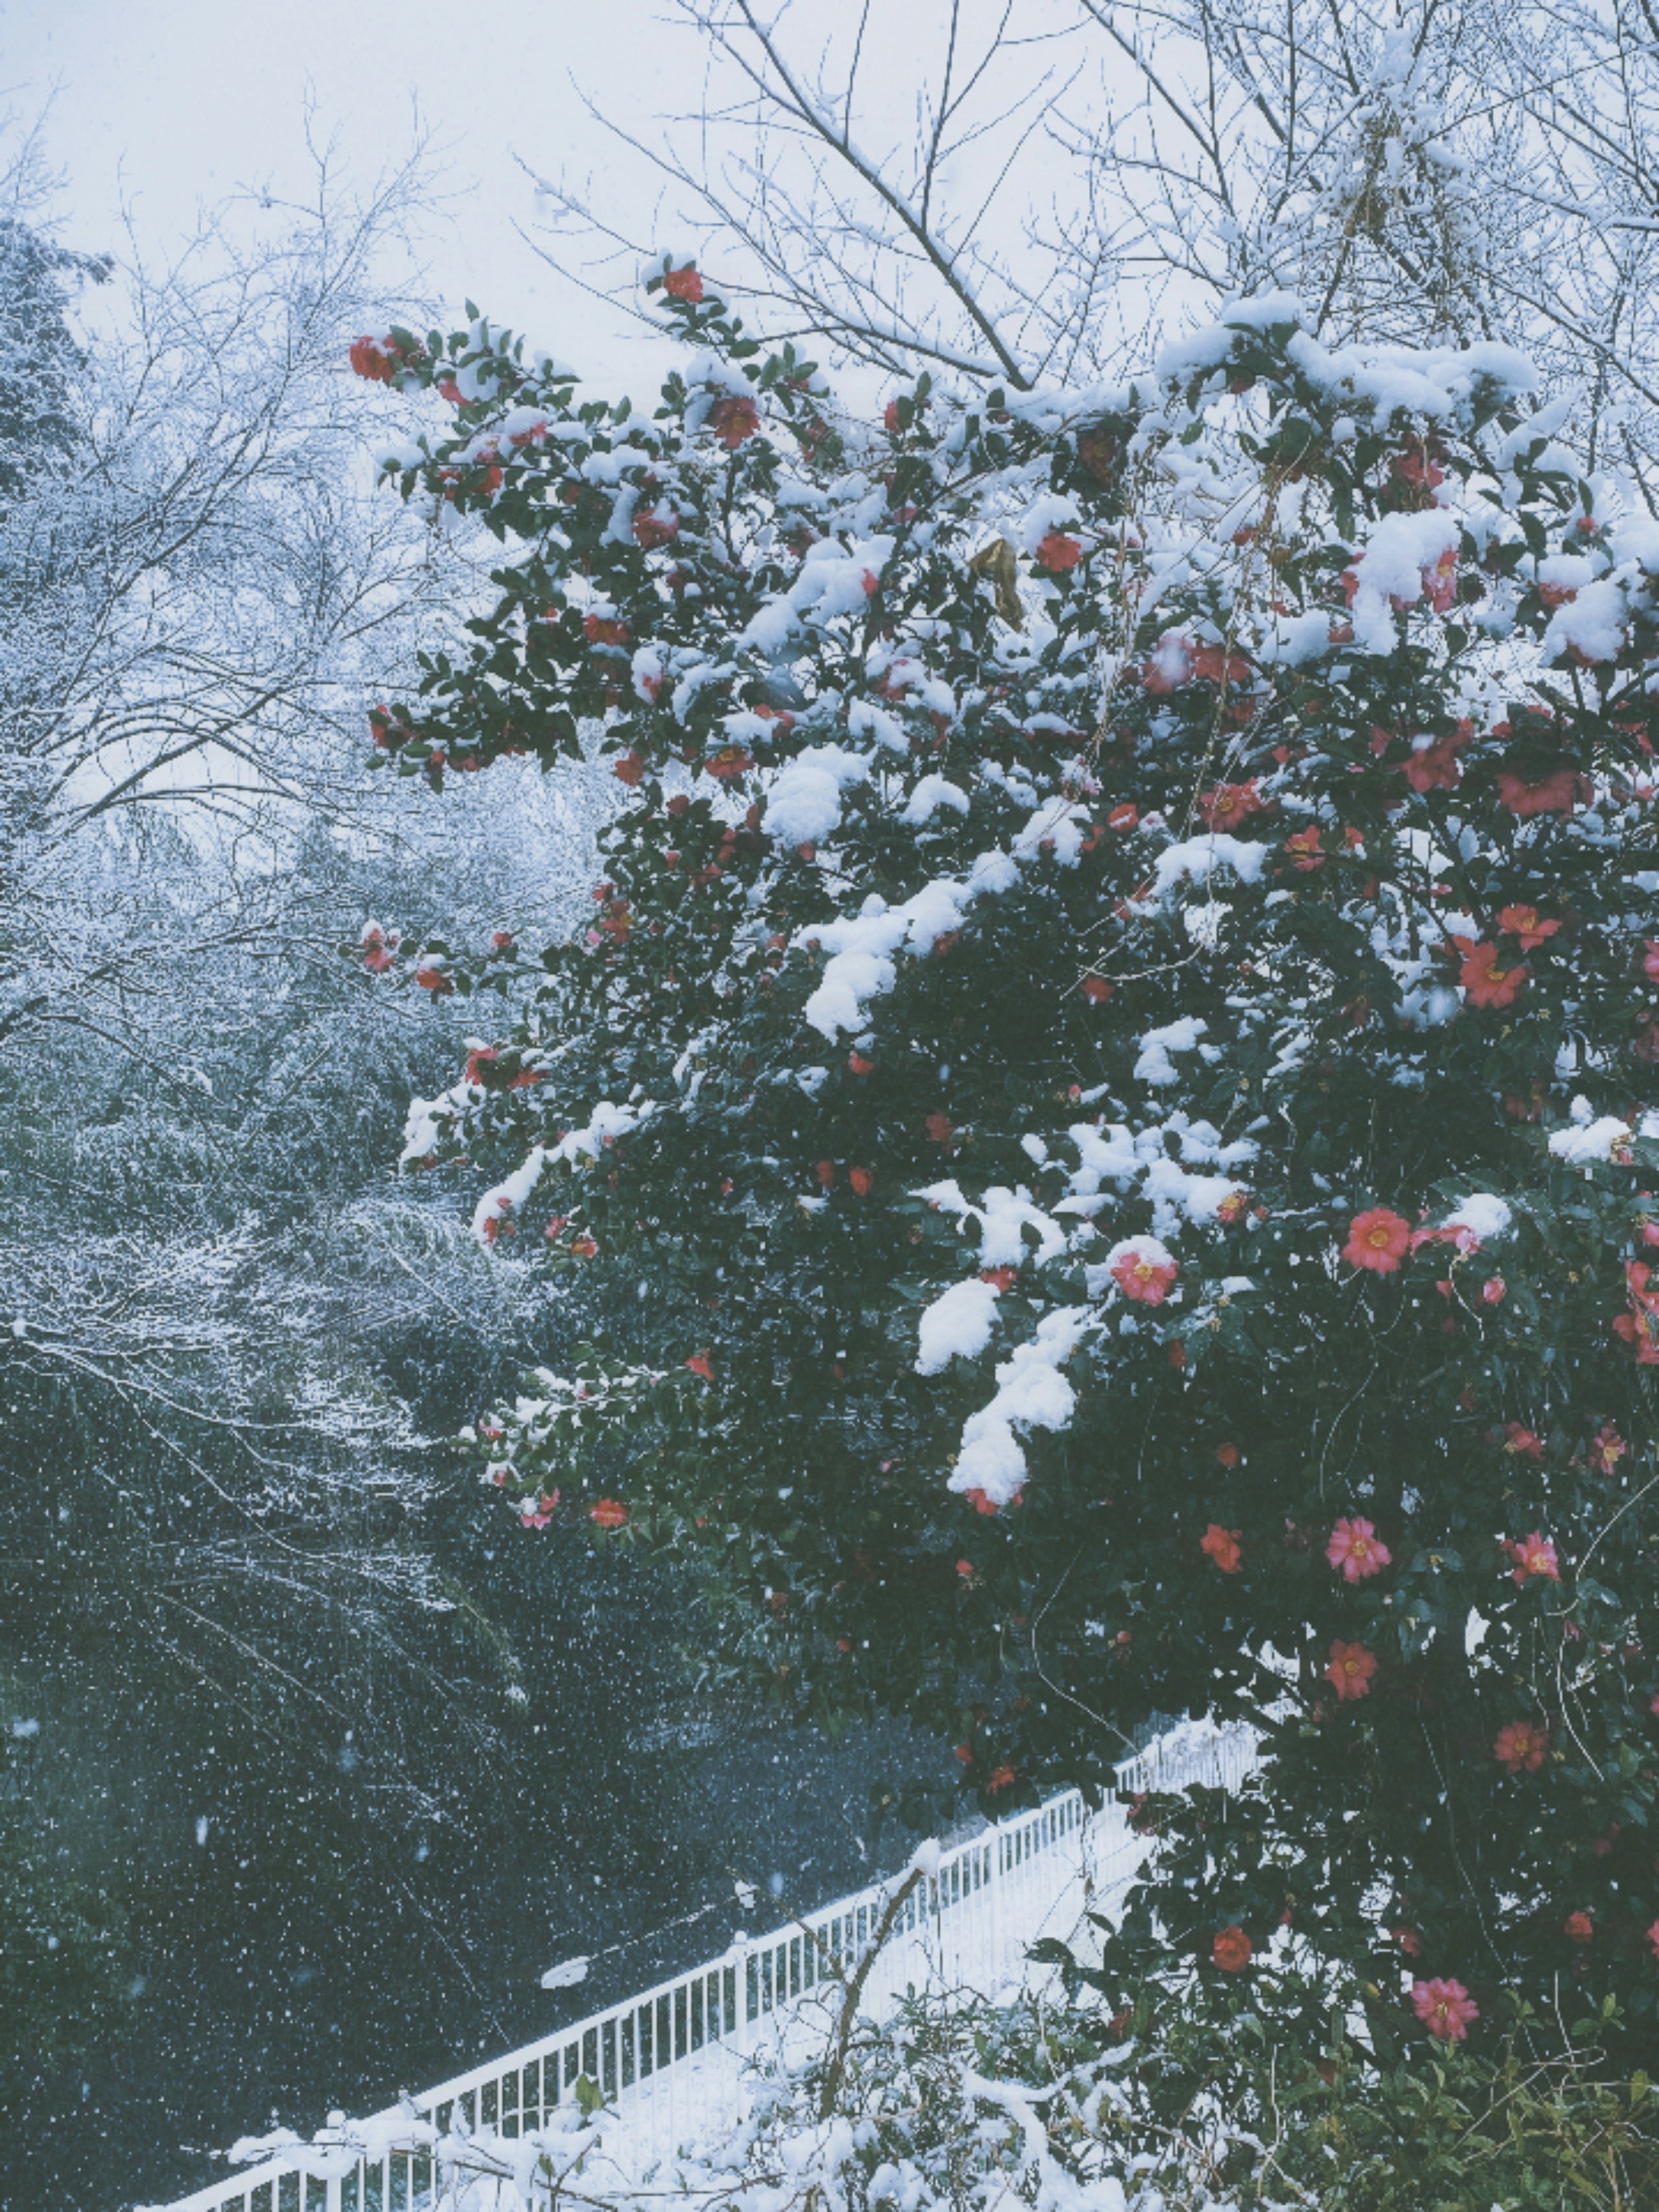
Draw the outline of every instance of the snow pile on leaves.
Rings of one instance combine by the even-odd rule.
[[[551,2205],[576,2201],[603,2212],[638,2212],[663,2205],[790,2212],[817,2204],[842,2212],[1030,2205],[1042,2212],[1224,2212],[1237,2199],[1215,2183],[1227,2136],[1213,2123],[1173,2132],[1155,2154],[1136,2149],[1124,2124],[1133,2104],[1119,2079],[1138,2056],[1135,2045],[1120,2042],[1104,2053],[1035,2005],[947,2007],[914,1999],[884,2028],[862,2021],[837,2061],[827,2054],[806,2067],[757,2066],[746,2082],[748,2111],[738,2124],[708,2126],[673,2155],[641,2154],[623,2118],[590,2098],[562,2106],[543,2127],[509,2139],[488,2128],[441,2131],[409,2112],[358,2124],[338,2120],[307,2146],[289,2132],[237,2144],[230,2155],[244,2161],[280,2154],[318,2179],[344,2179],[394,2150],[432,2159],[438,2180],[433,2212],[546,2212]]]

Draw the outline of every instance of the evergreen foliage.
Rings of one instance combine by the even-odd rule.
[[[667,257],[650,285],[693,351],[653,413],[580,398],[573,374],[489,327],[361,340],[361,373],[449,398],[457,422],[386,462],[407,495],[478,516],[509,547],[467,653],[431,653],[417,696],[374,714],[377,745],[406,774],[574,754],[592,720],[629,803],[606,833],[592,926],[544,952],[371,937],[364,957],[433,992],[516,995],[453,1088],[410,1114],[406,1165],[465,1158],[496,1178],[473,1217],[480,1240],[578,1271],[600,1255],[678,1334],[671,1360],[600,1341],[477,1423],[479,1474],[532,1526],[571,1517],[718,1577],[728,1663],[823,1721],[890,1706],[957,1741],[966,1786],[992,1811],[1065,1780],[1099,1793],[1126,1739],[1155,1712],[1251,1717],[1266,1741],[1261,1788],[1239,1808],[1203,1796],[1143,1808],[1167,1848],[1096,1975],[1119,2004],[1173,1958],[1219,2004],[1242,1976],[1303,1972],[1311,2033],[1328,1968],[1355,1978],[1379,2056],[1421,2030],[1454,2042],[1515,1997],[1610,1999],[1647,2049],[1658,1994],[1651,1391],[1659,979],[1650,769],[1659,532],[1614,481],[1579,465],[1524,361],[1504,348],[1324,347],[1284,295],[1251,297],[1121,389],[950,395],[918,375],[872,424],[851,417],[790,346],[764,355],[696,268]]]

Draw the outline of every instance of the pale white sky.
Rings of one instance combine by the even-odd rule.
[[[162,255],[192,224],[196,212],[245,186],[294,185],[304,176],[305,109],[313,103],[316,136],[333,139],[363,181],[409,151],[419,118],[443,145],[450,213],[429,234],[431,287],[452,305],[470,291],[486,312],[567,356],[580,351],[602,374],[624,372],[635,348],[620,321],[562,286],[512,227],[533,219],[532,186],[512,157],[593,180],[641,210],[637,176],[582,110],[579,83],[635,118],[696,106],[700,58],[690,40],[666,22],[657,0],[533,0],[514,10],[476,9],[441,0],[0,0],[0,104],[27,122],[51,99],[46,139],[66,181],[62,204],[66,241],[93,250],[122,247],[120,217],[125,201],[146,251]]]
[[[287,196],[305,185],[307,110],[316,140],[334,144],[362,187],[407,155],[422,125],[435,139],[447,210],[428,226],[426,290],[458,312],[464,298],[577,366],[598,389],[650,387],[667,359],[665,346],[557,276],[514,228],[536,222],[533,185],[514,157],[578,189],[631,237],[681,249],[696,242],[660,202],[661,181],[586,112],[583,91],[649,144],[666,118],[702,113],[708,55],[668,0],[520,0],[515,10],[471,9],[459,0],[0,0],[0,112],[25,125],[47,110],[47,150],[64,176],[63,235],[76,246],[125,253],[124,205],[147,259],[164,259],[207,210],[247,187]],[[875,0],[860,46],[856,133],[871,154],[903,175],[924,88],[937,85],[952,21],[951,0]],[[978,106],[1013,100],[1022,128],[1043,125],[1045,88],[1061,86],[1079,55],[1073,0],[1020,0],[1015,49],[976,80]],[[793,64],[811,70],[824,48],[835,82],[862,15],[852,0],[793,0],[783,12]],[[969,208],[1007,149],[972,132],[940,181]],[[958,76],[1003,20],[1002,0],[967,0]],[[981,238],[1002,222],[1018,258],[1018,194],[1006,216],[974,218]],[[1041,134],[1033,151],[1039,197],[1051,190]],[[387,269],[388,285],[400,289],[404,270]],[[727,74],[722,97],[742,83]]]

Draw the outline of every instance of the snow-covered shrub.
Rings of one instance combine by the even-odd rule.
[[[920,374],[872,424],[841,412],[811,362],[760,351],[697,270],[665,262],[650,280],[692,350],[654,411],[605,404],[488,327],[378,342],[393,379],[448,392],[455,428],[389,464],[406,495],[477,514],[508,547],[469,656],[431,655],[419,696],[375,715],[378,744],[408,773],[575,753],[596,723],[623,794],[586,929],[539,954],[401,945],[387,972],[517,1000],[452,1089],[411,1115],[409,1164],[466,1158],[485,1174],[479,1235],[615,1273],[680,1340],[658,1369],[593,1349],[478,1422],[480,1474],[523,1516],[699,1558],[725,1588],[728,1662],[822,1719],[895,1706],[958,1741],[965,1784],[993,1811],[1061,1779],[1104,1790],[1127,1735],[1160,1711],[1251,1716],[1266,1736],[1261,1790],[1240,1808],[1199,1792],[1141,1808],[1166,1845],[1100,1973],[1117,2005],[1173,1955],[1224,2008],[1279,1942],[1354,1973],[1376,2040],[1491,2034],[1503,1990],[1619,1995],[1631,2034],[1650,2039],[1658,1991],[1652,1425],[1659,1248],[1659,870],[1654,825],[1659,527],[1569,452],[1525,362],[1504,349],[1326,348],[1292,299],[1251,297],[1119,390],[947,394]]]

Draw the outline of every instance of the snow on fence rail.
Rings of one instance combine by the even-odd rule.
[[[787,2047],[805,1998],[852,1978],[902,1877],[899,1875],[815,1911],[763,1937],[736,1937],[725,1954],[346,2129],[338,2114],[310,2145],[288,2132],[238,2144],[230,2158],[260,2162],[163,2209],[163,2212],[422,2212],[436,2197],[429,2135],[488,2130],[510,2140],[540,2128],[584,2080],[613,2108],[637,2155],[665,2154],[719,2119],[740,2117],[746,2063],[763,2047]],[[993,1993],[1020,1972],[1028,1948],[1042,1934],[1071,1935],[1085,1908],[1109,1911],[1147,1848],[1116,1803],[1090,1817],[1079,1794],[1070,1790],[945,1850],[927,1847],[911,1862],[927,1871],[905,1900],[863,1986],[860,2009],[879,2019],[905,1994],[928,1986]],[[1183,1723],[1116,1768],[1125,1794],[1182,1789],[1201,1782],[1236,1790],[1255,1759],[1255,1735],[1248,1726]]]

